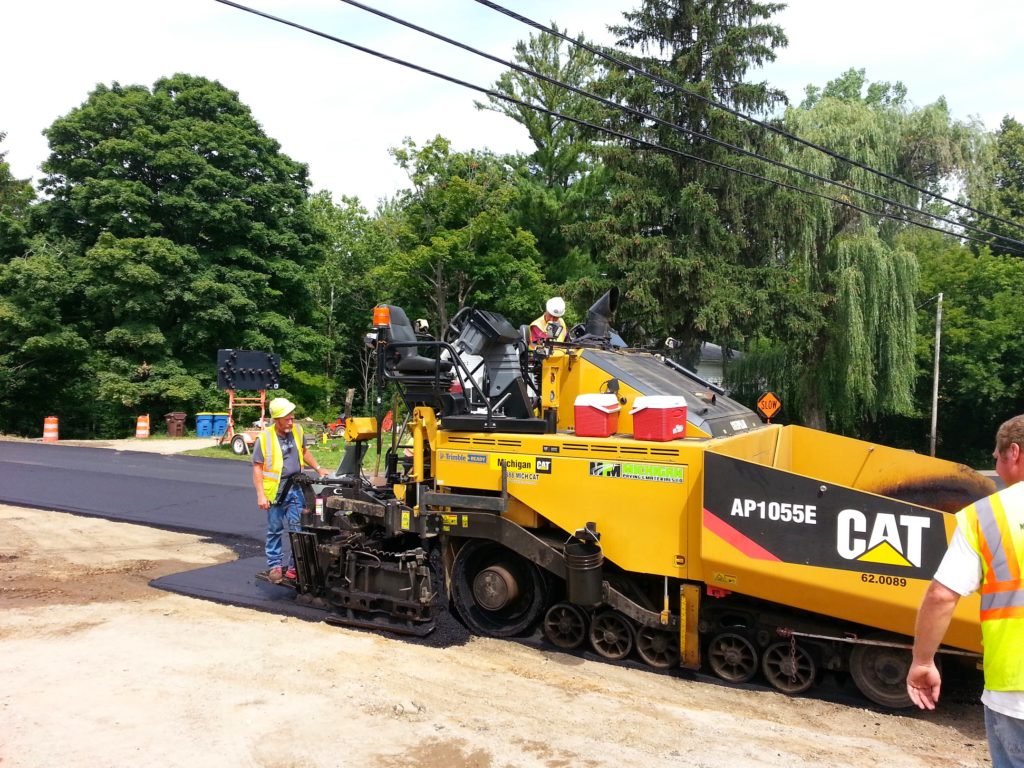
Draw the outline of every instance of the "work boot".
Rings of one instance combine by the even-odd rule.
[[[296,570],[293,565],[287,569],[284,575],[284,579],[293,581],[296,580],[297,576]]]
[[[283,580],[282,568],[279,566],[271,568],[268,572],[268,580],[275,584],[280,584]]]

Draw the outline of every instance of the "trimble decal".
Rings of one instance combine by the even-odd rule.
[[[453,451],[440,451],[438,456],[439,460],[444,461],[478,464],[487,464],[487,454],[469,453]]]
[[[638,480],[654,482],[681,483],[685,482],[685,467],[677,466],[624,462],[589,461],[589,472],[590,476]]]

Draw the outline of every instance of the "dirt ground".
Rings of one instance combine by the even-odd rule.
[[[328,626],[169,594],[147,586],[152,577],[233,559],[231,550],[193,536],[53,512],[0,506],[0,766],[212,766],[418,768],[606,767],[669,765],[721,768],[741,766],[852,766],[856,768],[989,765],[980,708],[977,704],[946,704],[935,715],[880,714],[866,708],[736,689],[583,660],[506,641],[476,638],[458,647],[431,648],[377,634]]]

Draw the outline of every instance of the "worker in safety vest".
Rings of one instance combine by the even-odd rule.
[[[303,470],[308,466],[315,470],[321,477],[329,473],[320,467],[308,448],[303,445],[303,430],[294,420],[295,405],[286,398],[278,397],[270,401],[270,415],[274,424],[261,432],[253,450],[253,482],[256,489],[259,508],[267,512],[266,552],[268,569],[267,578],[274,583],[295,578],[294,557],[290,557],[287,570],[283,571],[282,537],[285,519],[290,530],[297,530],[304,503],[303,493],[300,488],[290,483],[284,498],[279,498],[279,493],[286,478]]]
[[[565,341],[567,330],[563,318],[565,311],[565,301],[560,297],[553,297],[547,301],[544,313],[530,324],[530,341],[532,346],[546,339],[551,339],[555,341]]]
[[[921,709],[934,709],[939,698],[941,677],[933,659],[960,597],[980,590],[985,689],[982,696],[989,747],[994,768],[1024,767],[1024,546],[1024,446],[1024,414],[1004,422],[997,431],[995,451],[996,471],[1006,488],[957,512],[957,526],[949,547],[923,599],[917,618],[912,664],[907,679],[908,695]]]

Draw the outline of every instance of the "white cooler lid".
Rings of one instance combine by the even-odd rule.
[[[578,395],[574,402],[575,406],[593,407],[609,413],[620,410],[620,405],[616,395],[612,393],[592,393]]]
[[[683,396],[672,396],[661,395],[657,396],[640,396],[634,399],[633,407],[629,413],[633,414],[646,408],[666,409],[686,407],[687,403]]]

